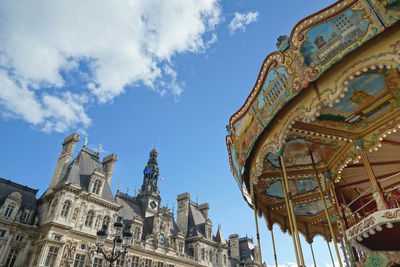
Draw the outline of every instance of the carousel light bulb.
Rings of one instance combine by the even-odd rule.
[[[374,148],[375,151],[379,150],[377,149],[379,148]]]
[[[381,70],[384,66],[383,64],[379,64],[378,66]]]
[[[369,236],[370,235],[366,232],[365,232],[361,235],[365,238],[368,238]]]
[[[383,138],[386,138],[388,136],[385,134],[384,133]]]
[[[381,147],[383,145],[379,144],[378,143],[378,147]]]
[[[345,85],[349,85],[347,84],[350,82],[346,81],[344,83]]]
[[[361,236],[359,236],[355,239],[357,239],[357,241],[361,242],[363,239]]]
[[[345,86],[343,89],[344,92],[347,92],[348,90],[347,86],[346,88]]]
[[[352,75],[348,78],[351,80],[355,79],[354,78],[354,76]]]
[[[371,235],[374,235],[376,233],[374,229],[371,228],[369,231],[370,236]]]
[[[360,75],[361,73],[362,72],[358,71],[357,70],[356,75]]]
[[[382,138],[378,139],[381,141],[384,139]]]
[[[387,69],[391,69],[392,66],[389,64],[387,65],[386,66]]]
[[[375,65],[371,65],[370,68],[371,70],[375,70],[376,68],[376,66]]]
[[[369,70],[365,67],[361,70],[363,70],[363,72],[367,72]]]
[[[389,229],[393,228],[393,224],[389,222],[390,223],[386,223],[386,227]]]
[[[379,224],[376,228],[376,232],[377,231],[379,232],[383,230],[382,226],[380,225]]]

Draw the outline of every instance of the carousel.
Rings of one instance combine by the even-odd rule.
[[[334,242],[331,252],[332,262],[336,257],[341,267],[344,263],[348,266],[400,266],[400,65],[400,0],[346,0],[337,2],[297,23],[289,36],[279,36],[277,44],[278,51],[270,53],[264,60],[254,87],[244,104],[230,119],[226,140],[232,172],[238,184],[244,200],[254,209],[256,222],[258,217],[264,217],[268,228],[271,232],[276,266],[278,266],[272,228],[276,224],[291,235],[298,266],[305,266],[303,255],[304,249],[311,249],[314,237],[320,235],[328,242]],[[311,247],[303,248],[299,238],[302,234]]]

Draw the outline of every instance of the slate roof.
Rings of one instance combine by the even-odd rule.
[[[241,258],[250,259],[255,259],[255,255],[254,250],[255,246],[252,239],[247,237],[242,237],[244,238],[239,238],[239,246],[240,256]]]
[[[197,236],[205,236],[205,226],[206,220],[202,213],[197,208],[196,204],[192,203],[189,204],[188,225],[188,230],[187,235],[188,237]]]
[[[88,191],[89,184],[90,180],[90,176],[96,168],[102,168],[99,159],[99,153],[92,151],[84,146],[82,149],[68,167],[66,174],[61,180],[60,178],[60,183],[65,182],[70,182],[80,186],[85,190]],[[104,183],[103,190],[101,197],[109,201],[114,202],[114,198],[108,183]]]
[[[8,180],[1,178],[0,179],[0,207],[5,201],[5,200],[11,193],[16,192],[20,193],[22,196],[22,201],[20,209],[21,210],[28,208],[31,210],[34,210],[34,214],[36,214],[37,210],[37,201],[36,194],[38,191],[38,189],[33,189],[11,181],[12,180]]]

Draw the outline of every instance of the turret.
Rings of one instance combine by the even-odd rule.
[[[106,174],[106,179],[108,184],[110,185],[113,173],[113,169],[115,164],[117,160],[117,155],[113,153],[103,158],[102,165],[104,170]]]
[[[158,162],[157,158],[158,154],[157,150],[155,148],[151,150],[149,159],[145,168],[143,172],[143,183],[138,196],[141,200],[142,204],[142,208],[145,213],[145,217],[154,216],[160,208],[161,202],[160,192],[158,188],[158,181],[159,173]]]
[[[177,217],[177,224],[179,228],[182,232],[184,236],[186,236],[188,228],[188,218],[189,210],[190,194],[186,192],[186,193],[179,194],[177,197],[178,204]]]
[[[65,174],[67,170],[69,164],[72,158],[74,149],[76,144],[79,142],[79,135],[75,133],[74,133],[69,136],[65,138],[62,144],[63,148],[61,154],[59,158],[51,180],[49,185],[49,189],[56,185]]]
[[[229,237],[230,253],[230,257],[237,260],[238,261],[240,261],[240,257],[239,242],[239,238],[238,234],[231,234]]]

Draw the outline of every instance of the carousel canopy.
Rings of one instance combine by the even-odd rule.
[[[279,158],[281,155],[285,166],[299,230],[310,243],[315,235],[323,235],[328,241],[331,237],[318,188],[320,182],[331,222],[335,222],[339,216],[362,217],[378,208],[372,198],[372,191],[369,176],[375,176],[385,195],[396,196],[400,175],[400,141],[400,43],[398,36],[400,13],[400,1],[360,0],[356,1],[344,0],[336,3],[302,20],[294,26],[290,36],[280,36],[277,43],[278,51],[270,54],[265,58],[254,87],[244,104],[230,119],[226,140],[232,172],[246,201],[253,207],[251,197],[255,197],[257,208],[264,214],[268,227],[277,222],[283,231],[288,230],[287,216]],[[338,235],[337,224],[334,224],[334,233]],[[337,212],[343,208],[343,215]]]

